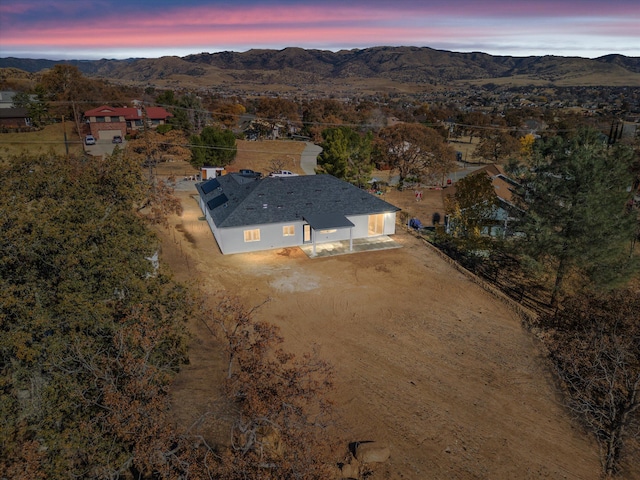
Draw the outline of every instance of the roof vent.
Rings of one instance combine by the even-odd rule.
[[[268,203],[267,205],[266,203],[262,205],[263,209],[266,209],[268,207]]]

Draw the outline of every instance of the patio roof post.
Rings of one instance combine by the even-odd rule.
[[[352,226],[349,230],[350,235],[349,242],[349,250],[352,251],[353,251],[353,228]]]

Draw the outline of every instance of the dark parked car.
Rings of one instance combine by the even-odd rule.
[[[262,173],[254,171],[250,169],[240,169],[239,172],[241,176],[255,178],[260,178],[262,177]]]
[[[117,135],[112,138],[112,143],[116,143],[118,144],[123,142],[122,136],[118,135]]]

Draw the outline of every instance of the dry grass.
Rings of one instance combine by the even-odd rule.
[[[455,137],[450,140],[450,146],[457,151],[461,152],[463,156],[462,158],[467,162],[477,162],[477,159],[473,159],[473,154],[478,144],[480,139],[476,136],[472,139],[468,136],[462,136],[458,137]]]
[[[300,174],[304,173],[300,168],[300,156],[305,147],[305,143],[296,141],[279,140],[271,141],[253,141],[239,140],[237,143],[237,155],[235,161],[226,169],[230,171],[236,171],[240,169],[250,169],[261,172],[266,175],[273,169],[272,166],[277,163],[281,164],[280,168],[287,169]]]
[[[64,125],[61,123],[45,126],[41,131],[18,133],[0,133],[0,159],[5,159],[12,156],[28,152],[30,154],[39,154],[52,152],[58,155],[65,155],[66,151],[64,138],[65,130],[70,154],[81,154],[83,151],[82,139],[74,132],[74,126],[68,122]]]
[[[277,162],[281,163],[281,168],[290,170],[300,174],[304,173],[300,167],[300,156],[306,145],[302,142],[281,140],[267,141],[255,141],[237,140],[237,155],[235,160],[225,168],[227,172],[236,172],[242,169],[250,169],[261,172],[266,175],[273,170],[272,165]],[[162,176],[168,176],[172,175],[177,177],[193,175],[199,173],[185,160],[177,160],[172,162],[164,162],[158,165],[157,173]]]

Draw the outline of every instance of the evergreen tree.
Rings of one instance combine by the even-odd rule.
[[[361,187],[369,181],[373,166],[371,159],[372,133],[362,135],[348,127],[327,128],[322,134],[324,141],[322,145],[323,150],[319,157],[317,172],[330,174]]]
[[[221,167],[227,165],[232,162],[236,155],[237,151],[236,140],[234,134],[229,130],[223,130],[210,126],[204,128],[200,134],[191,136],[190,142],[192,155],[191,158],[191,163],[195,168],[199,168],[203,166],[216,166]]]
[[[569,273],[578,273],[584,284],[598,288],[614,286],[628,279],[637,266],[629,252],[635,228],[635,217],[626,207],[630,196],[632,151],[619,145],[609,149],[599,133],[592,129],[583,129],[571,138],[554,137],[536,146],[532,168],[523,180],[523,208],[526,212],[523,224],[526,240],[523,245],[527,253],[539,261],[551,263],[554,267],[554,283],[550,304],[556,305]]]

